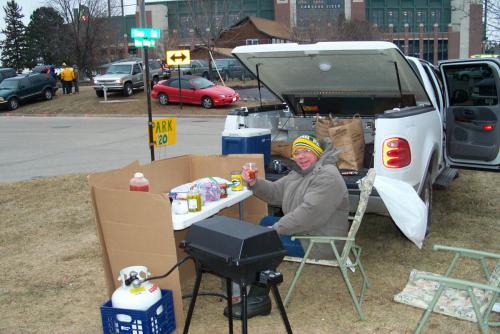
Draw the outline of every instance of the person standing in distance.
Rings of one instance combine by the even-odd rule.
[[[63,68],[61,72],[61,78],[63,89],[63,94],[72,94],[72,84],[74,77],[73,69],[67,66],[66,63],[62,63]]]
[[[78,79],[79,81],[79,72],[78,67],[79,66],[75,65],[73,67],[73,82],[75,93],[75,94],[79,94],[79,84]]]

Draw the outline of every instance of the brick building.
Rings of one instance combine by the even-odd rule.
[[[233,0],[229,1],[214,0],[215,19],[224,20],[226,39],[229,30],[238,28],[240,35],[244,29],[248,29],[244,38],[239,38],[238,44],[257,43],[269,43],[282,42],[288,39],[279,37],[284,28],[292,32],[298,32],[316,27],[320,33],[325,33],[341,14],[351,21],[367,21],[380,32],[382,39],[393,42],[398,45],[405,54],[419,57],[435,63],[440,59],[464,58],[482,51],[483,26],[482,21],[483,6],[471,0]],[[176,0],[146,4],[148,23],[155,27],[160,27],[166,40],[160,45],[164,50],[167,46],[192,47],[202,44],[195,34],[192,10],[187,1]],[[272,27],[269,23],[259,24],[259,18],[273,20],[280,23],[273,28],[262,31],[259,26]],[[317,40],[331,40],[328,35],[318,36]],[[197,27],[202,31],[209,28]],[[226,47],[233,47],[226,42]]]
[[[382,34],[384,40],[393,42],[398,45],[405,54],[419,57],[435,63],[441,59],[464,58],[482,51],[483,24],[482,20],[483,8],[481,4],[467,0],[275,0],[275,20],[300,30],[314,24],[326,26],[340,14],[344,14],[347,19],[358,21],[367,21],[374,25]]]

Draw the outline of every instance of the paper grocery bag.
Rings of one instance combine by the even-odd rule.
[[[280,156],[284,158],[290,158],[291,156],[291,148],[292,144],[291,142],[281,141],[272,141],[271,144],[271,155],[275,155]]]
[[[332,141],[334,147],[341,151],[338,157],[337,168],[342,169],[358,170],[363,167],[364,153],[364,142],[363,125],[362,120],[359,115],[355,115],[352,119],[340,120],[334,119],[332,127],[328,129],[329,136]]]
[[[317,139],[329,138],[329,134],[328,130],[333,126],[333,119],[331,115],[327,117],[323,117],[318,114],[316,114],[315,123],[315,134]]]

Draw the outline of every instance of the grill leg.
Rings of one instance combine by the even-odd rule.
[[[241,303],[241,312],[242,330],[242,334],[247,334],[247,319],[248,321],[247,314],[247,293],[246,284],[244,283],[240,283],[240,288],[241,300],[240,305]]]
[[[292,334],[292,330],[285,310],[279,291],[276,284],[272,283],[271,284],[271,290],[272,290],[275,301],[280,311],[280,313],[288,334]]]
[[[226,289],[227,301],[229,326],[229,334],[233,334],[233,327],[232,308],[232,281],[230,278],[226,278]]]
[[[192,297],[189,308],[187,316],[185,322],[184,329],[183,333],[186,334],[188,333],[191,320],[194,309],[195,304],[198,294],[201,282],[202,275],[202,271],[198,264],[196,262],[196,277],[195,284],[193,290]]]

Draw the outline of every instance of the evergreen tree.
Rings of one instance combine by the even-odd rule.
[[[1,41],[2,55],[2,65],[5,67],[12,67],[21,70],[26,66],[26,38],[25,33],[26,28],[22,21],[24,16],[21,12],[21,7],[17,4],[15,0],[7,1],[7,5],[3,8],[5,12],[5,22],[6,28],[2,32],[5,36],[5,40]]]
[[[26,38],[28,47],[27,56],[30,67],[34,67],[40,60],[45,64],[60,64],[68,57],[64,53],[65,49],[63,39],[65,35],[64,30],[64,20],[54,8],[48,7],[40,7],[34,11],[30,18],[30,22],[26,31]]]

